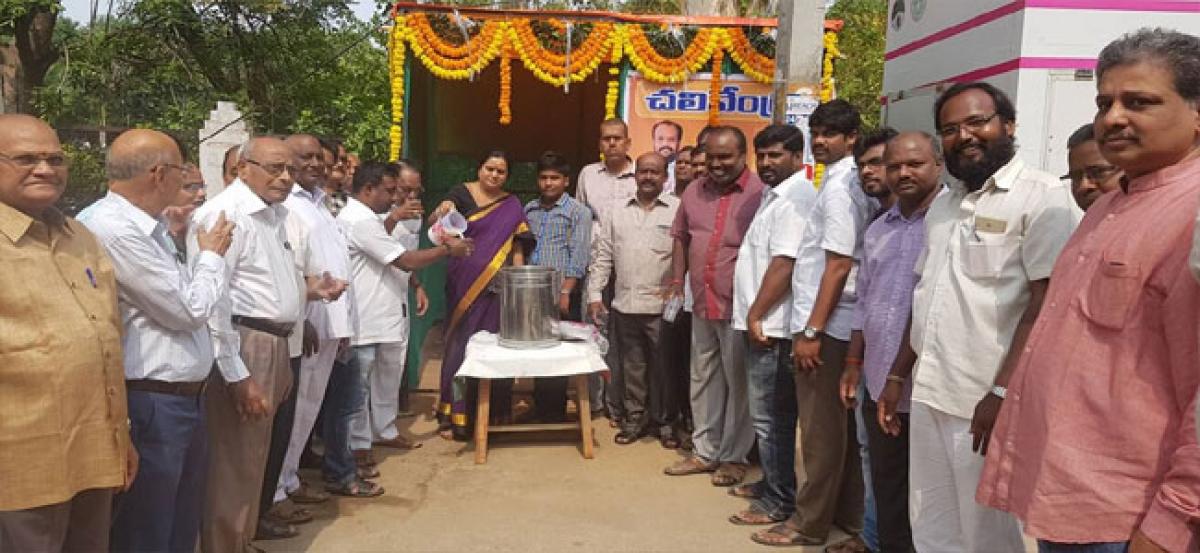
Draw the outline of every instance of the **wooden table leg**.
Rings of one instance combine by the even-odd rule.
[[[587,459],[592,459],[594,456],[593,441],[593,432],[591,416],[591,409],[588,382],[590,375],[586,374],[575,375],[575,384],[577,400],[579,407],[579,418],[583,449],[583,456]]]
[[[486,463],[487,457],[487,449],[488,431],[490,412],[490,403],[491,379],[478,379],[478,386],[477,410],[475,424],[475,444],[476,448],[475,459],[476,464],[482,464]]]

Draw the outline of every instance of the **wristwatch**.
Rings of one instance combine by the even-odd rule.
[[[801,332],[802,336],[807,340],[814,340],[818,338],[822,333],[823,335],[823,330],[810,326],[805,326]]]
[[[1006,399],[1007,392],[1007,388],[1003,386],[996,385],[991,388],[990,393],[1001,399]]]

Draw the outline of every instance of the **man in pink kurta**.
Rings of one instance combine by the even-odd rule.
[[[1105,159],[1126,171],[1120,188],[1097,199],[1057,260],[1043,308],[1009,384],[1007,397],[992,437],[976,500],[1013,514],[1024,522],[1026,532],[1040,540],[1041,551],[1059,551],[1073,543],[1076,551],[1196,551],[1200,501],[1200,455],[1194,415],[1200,379],[1200,286],[1188,271],[1188,258],[1200,193],[1200,38],[1171,31],[1144,30],[1125,36],[1106,47],[1099,57],[1096,135]]]

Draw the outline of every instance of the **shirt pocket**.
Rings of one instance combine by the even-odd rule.
[[[1141,270],[1138,265],[1102,256],[1100,268],[1093,276],[1085,293],[1082,310],[1087,318],[1099,326],[1110,329],[1121,329],[1125,328],[1137,303],[1142,286]]]
[[[985,280],[998,279],[1002,274],[1005,266],[1018,249],[1019,238],[1000,233],[974,232],[963,238],[961,254],[964,273],[970,278],[978,280]]]
[[[0,353],[12,353],[49,346],[51,335],[46,326],[43,312],[47,307],[46,303],[36,301],[38,294],[31,286],[48,278],[58,278],[57,274],[45,275],[46,270],[57,271],[36,259],[27,257],[11,257],[4,260],[7,286],[0,286]]]
[[[653,226],[651,230],[648,234],[649,248],[656,256],[670,256],[673,249],[674,241],[671,235],[671,225],[667,224],[659,224]]]

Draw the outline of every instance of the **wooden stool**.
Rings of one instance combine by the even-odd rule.
[[[491,379],[479,379],[477,406],[474,435],[476,448],[475,459],[476,464],[485,464],[487,459],[488,436],[489,432],[522,432],[557,431],[579,429],[582,441],[583,457],[590,460],[594,457],[593,440],[593,432],[588,384],[589,374],[579,374],[571,377],[574,381],[579,409],[579,424],[569,423],[489,425]]]

